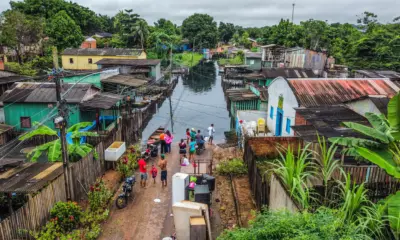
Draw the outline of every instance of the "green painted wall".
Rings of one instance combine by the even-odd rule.
[[[41,122],[53,108],[46,103],[15,103],[13,104],[9,104],[5,105],[4,109],[5,121],[7,125],[15,126],[15,129],[19,131],[25,131],[30,129],[25,128],[21,128],[20,123],[20,117],[30,117],[32,126],[34,122]],[[68,125],[70,126],[79,122],[80,122],[80,112],[78,108],[77,110],[77,105],[73,104],[68,104],[68,106],[71,111],[69,116]],[[44,123],[48,126],[54,128],[53,118],[52,118]],[[57,106],[54,102],[53,107]],[[54,113],[58,113],[55,110]]]
[[[260,70],[261,68],[261,59],[259,58],[246,58],[245,61],[245,65],[249,65],[249,68],[253,70]]]
[[[101,88],[100,75],[100,73],[99,73],[87,77],[79,83],[86,83],[93,84],[97,87]],[[78,76],[64,77],[63,80],[66,83],[75,83],[80,80],[84,77],[85,77],[83,74],[82,76]]]

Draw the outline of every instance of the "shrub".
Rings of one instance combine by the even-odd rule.
[[[216,168],[218,174],[223,175],[230,175],[228,174],[237,175],[243,175],[247,173],[247,168],[242,159],[233,159],[231,160],[226,160],[219,163]]]
[[[100,209],[104,209],[107,205],[109,200],[112,196],[112,194],[110,190],[106,188],[106,187],[104,183],[101,178],[100,180],[97,180],[95,184],[90,187],[90,191],[88,195],[90,209],[91,211],[95,211]]]
[[[75,202],[57,202],[53,208],[52,208],[50,213],[52,220],[53,221],[54,221],[57,226],[59,226],[61,231],[65,233],[77,228],[80,221],[80,218],[82,214],[82,210],[80,206]]]
[[[271,212],[267,211],[257,216],[255,220],[251,221],[249,228],[239,228],[225,231],[222,235],[217,238],[219,240],[231,240],[254,239],[295,239],[300,240],[307,239],[311,240],[324,239],[336,240],[337,239],[345,239],[349,240],[354,239],[369,239],[369,237],[361,234],[358,232],[358,228],[351,224],[344,224],[336,211],[330,209],[322,208],[313,213],[306,212],[300,213],[292,213],[284,211],[278,212]]]

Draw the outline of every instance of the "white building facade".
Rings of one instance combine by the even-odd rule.
[[[294,108],[299,107],[299,104],[288,82],[285,78],[279,77],[274,79],[268,88],[268,111],[267,126],[269,131],[275,136],[294,136],[294,131],[289,127],[295,124],[295,120],[296,112]]]

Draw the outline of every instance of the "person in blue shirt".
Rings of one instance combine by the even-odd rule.
[[[194,159],[194,154],[196,150],[195,145],[196,147],[196,143],[195,139],[191,139],[191,141],[189,145],[189,161],[193,161]]]

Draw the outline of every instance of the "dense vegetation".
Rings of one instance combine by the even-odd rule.
[[[144,48],[151,58],[166,58],[171,48],[175,51],[180,51],[179,46],[183,39],[196,48],[214,48],[218,42],[230,42],[236,45],[251,48],[250,38],[255,39],[260,44],[277,44],[289,47],[297,46],[319,51],[325,51],[330,55],[336,58],[336,63],[348,65],[352,68],[387,69],[400,70],[400,23],[399,18],[395,18],[391,23],[381,23],[375,14],[368,12],[363,13],[354,23],[331,23],[312,19],[296,24],[284,19],[277,24],[272,26],[244,28],[230,23],[221,22],[217,25],[212,16],[205,14],[194,14],[183,21],[182,26],[178,26],[166,19],[160,19],[151,26],[138,14],[129,9],[120,11],[113,17],[98,14],[91,10],[76,3],[59,0],[25,0],[10,2],[11,9],[2,13],[0,23],[0,45],[5,46],[15,51],[20,65],[35,58],[24,51],[23,46],[31,46],[37,44],[42,47],[40,54],[44,59],[40,65],[29,64],[20,68],[26,73],[32,75],[51,67],[51,60],[48,56],[47,46],[56,45],[61,52],[65,48],[79,46],[84,36],[92,36],[97,32],[107,32],[113,34],[111,39],[104,39],[98,38],[98,47],[131,47]],[[47,36],[48,40],[42,41]]]

